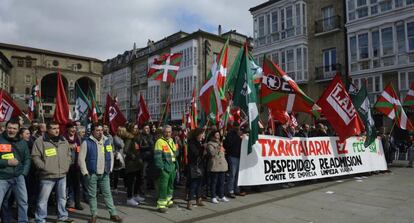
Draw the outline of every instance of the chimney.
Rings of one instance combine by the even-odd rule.
[[[218,27],[218,35],[221,36],[222,34],[222,28],[220,24]]]

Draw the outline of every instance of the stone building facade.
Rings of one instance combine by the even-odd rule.
[[[0,88],[6,90],[7,92],[9,91],[10,79],[10,70],[11,70],[13,66],[7,57],[1,52],[0,53]]]
[[[53,116],[57,86],[57,72],[60,70],[71,109],[74,110],[75,94],[74,95],[75,84],[78,84],[85,93],[90,89],[94,92],[99,102],[103,62],[95,58],[81,56],[41,49],[4,43],[0,43],[0,51],[10,60],[13,67],[10,72],[9,91],[12,96],[24,112],[27,110],[27,100],[31,93],[31,89],[37,80],[40,86],[42,97],[44,116],[47,119]]]

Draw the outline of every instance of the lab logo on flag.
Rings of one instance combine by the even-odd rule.
[[[1,104],[0,120],[9,120],[13,112],[13,107],[5,100],[3,100]]]
[[[273,91],[276,91],[286,93],[294,93],[293,89],[290,86],[288,82],[277,76],[270,74],[269,74],[265,76],[264,75],[262,83],[269,89]]]
[[[116,109],[112,106],[109,108],[109,121],[111,121],[116,117],[117,113]]]
[[[327,99],[327,101],[343,120],[346,125],[348,125],[356,115],[356,110],[353,105],[349,98],[350,97],[347,97],[345,89],[343,88],[341,84],[337,83],[336,85],[330,93]]]

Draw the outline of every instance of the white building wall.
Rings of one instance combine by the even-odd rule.
[[[398,88],[401,97],[404,97],[409,88],[409,84],[414,81],[414,0],[347,0],[347,17],[348,64],[349,73],[355,84],[359,85],[362,81],[366,80],[371,101],[375,101],[377,95],[381,93],[384,87],[383,79],[385,73],[394,73],[398,79]]]
[[[147,105],[151,118],[154,121],[158,121],[161,115],[160,106],[161,101],[160,88],[160,81],[156,81],[152,79],[148,79],[148,87],[146,93],[147,98],[146,99]],[[158,55],[154,55],[156,56],[149,57],[148,60],[148,69],[150,68],[153,63],[155,57],[156,58],[160,56]]]
[[[253,18],[254,44],[253,54],[260,65],[263,63],[263,56],[266,55],[275,62],[297,82],[304,82],[308,81],[308,51],[307,47],[308,43],[307,36],[307,5],[305,1],[294,1],[284,0],[252,12]]]
[[[106,103],[106,97],[108,93],[113,97],[117,96],[118,100],[118,105],[120,109],[128,120],[131,118],[129,109],[130,105],[131,85],[130,83],[131,79],[131,67],[127,67],[120,69],[103,76],[101,87],[101,102],[104,107]]]
[[[180,67],[176,77],[176,82],[171,84],[171,120],[181,120],[183,114],[188,107],[191,100],[193,90],[197,83],[197,44],[197,40],[191,40],[171,48],[171,53],[181,52],[183,56]]]

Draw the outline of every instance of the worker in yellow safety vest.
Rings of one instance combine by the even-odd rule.
[[[154,156],[155,166],[160,170],[159,185],[159,191],[157,205],[158,210],[162,213],[166,213],[168,207],[172,207],[173,203],[172,198],[174,186],[174,182],[176,175],[177,162],[178,151],[176,146],[171,136],[172,134],[172,127],[166,124],[163,128],[163,136],[156,141],[154,150]]]

